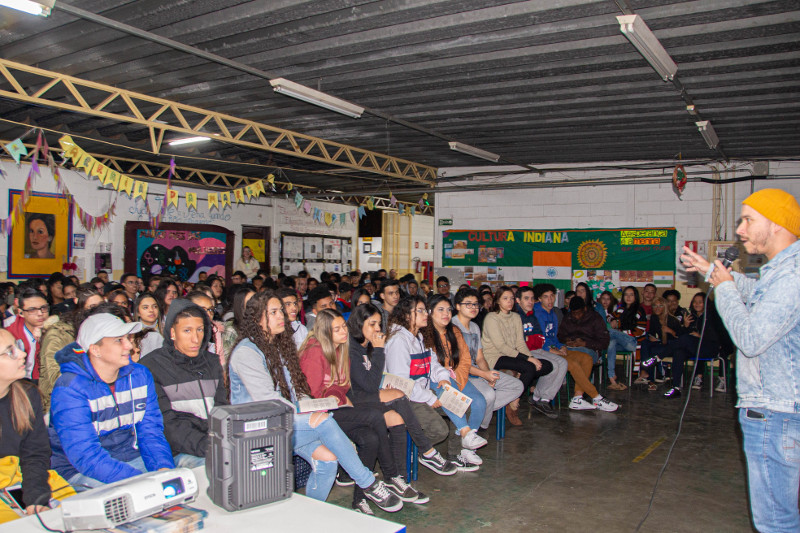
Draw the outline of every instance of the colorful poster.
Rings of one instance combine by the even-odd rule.
[[[137,271],[138,275],[145,279],[152,275],[167,273],[184,281],[197,282],[199,273],[204,271],[209,275],[216,274],[225,277],[227,233],[208,231],[162,230],[138,229],[136,233]]]
[[[8,261],[7,277],[11,279],[38,276],[46,276],[62,270],[62,266],[72,255],[72,204],[65,195],[33,192],[27,193],[27,201],[20,212],[20,198],[24,191],[11,189],[9,193],[8,224],[12,224],[9,234],[7,253]]]
[[[603,278],[590,280],[599,286],[654,283],[666,287],[674,284],[677,257],[676,242],[676,230],[672,228],[624,228],[589,230],[564,229],[539,231],[535,230],[453,230],[443,231],[443,267],[487,266],[508,267],[526,267],[531,269],[530,279],[535,282],[549,281],[559,288],[569,289],[576,282],[575,273],[582,272],[585,277],[590,271],[595,278],[599,275]]]

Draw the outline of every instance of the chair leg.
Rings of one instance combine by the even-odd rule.
[[[496,430],[496,440],[502,440],[505,435],[505,425],[506,407],[504,406],[497,411]]]
[[[407,441],[406,470],[407,475],[405,479],[416,481],[418,476],[418,448],[411,438],[410,434],[407,434]]]

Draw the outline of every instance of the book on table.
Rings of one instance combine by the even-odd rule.
[[[102,530],[111,533],[190,533],[204,528],[204,520],[208,515],[207,511],[184,505],[178,505],[147,517],[143,518],[108,529]]]

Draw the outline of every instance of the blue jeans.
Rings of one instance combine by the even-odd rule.
[[[486,411],[486,401],[484,397],[476,387],[468,380],[466,385],[461,392],[473,400],[469,408],[469,414],[468,418],[465,416],[459,417],[447,409],[442,409],[447,415],[453,423],[459,432],[467,426],[471,429],[478,430]],[[442,390],[437,383],[431,382],[430,388],[438,396]],[[458,388],[456,381],[451,378],[450,381],[452,386]]]
[[[93,488],[101,487],[105,484],[95,479],[80,473],[77,473],[68,479],[67,481],[77,492],[81,492]],[[138,470],[142,473],[146,473],[147,469],[141,456],[127,462],[128,465]]]
[[[312,468],[306,487],[306,495],[317,500],[324,501],[327,497],[334,483],[338,462],[359,487],[366,488],[372,485],[375,479],[371,471],[363,465],[359,459],[354,446],[329,413],[326,419],[314,428],[309,424],[311,414],[301,414],[294,417],[293,432],[293,450],[310,464]],[[320,461],[312,458],[313,452],[322,444],[336,456],[337,461]]]
[[[174,457],[174,460],[176,467],[189,468],[193,468],[203,466],[205,466],[205,457],[200,457],[192,455],[185,453],[181,453]]]
[[[753,521],[758,531],[762,533],[800,532],[800,514],[798,510],[798,487],[800,483],[800,414],[777,412],[762,408],[743,408],[738,412],[744,439],[744,449],[747,461],[750,502]]]
[[[633,352],[636,350],[637,342],[635,338],[622,332],[622,331],[614,329],[609,329],[610,341],[607,351],[608,369],[608,379],[616,377],[615,371],[617,351],[619,350]]]

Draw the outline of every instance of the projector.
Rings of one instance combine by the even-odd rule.
[[[62,501],[61,506],[64,526],[67,531],[76,530],[112,528],[128,522],[149,516],[170,507],[190,502],[196,498],[198,491],[197,481],[193,472],[185,467],[169,470],[150,472],[80,493]]]

